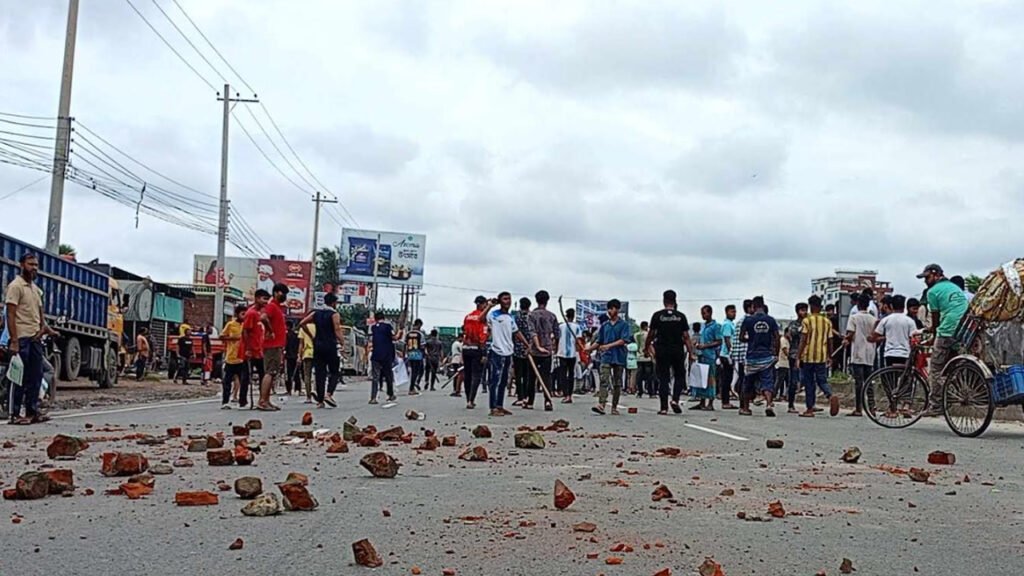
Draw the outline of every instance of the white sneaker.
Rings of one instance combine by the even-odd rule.
[[[229,404],[222,404],[221,409],[222,410],[228,410],[232,409],[231,405]]]

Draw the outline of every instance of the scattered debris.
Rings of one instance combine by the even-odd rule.
[[[356,563],[361,566],[372,568],[376,568],[383,565],[383,561],[371,543],[367,539],[363,539],[352,544],[352,548]]]
[[[228,549],[232,551],[241,550],[244,546],[244,541],[240,538],[236,538],[234,542],[229,545]]]
[[[236,479],[234,485],[234,489],[237,495],[243,499],[253,499],[263,493],[262,479],[255,477],[247,476]]]
[[[308,440],[313,438],[313,431],[309,430],[293,430],[288,433],[288,436],[299,439]]]
[[[175,494],[175,503],[179,506],[200,506],[217,505],[219,502],[219,496],[215,493],[207,491],[182,491]]]
[[[515,447],[521,449],[543,449],[546,445],[543,435],[535,431],[530,431],[528,432],[517,432],[514,437]]]
[[[459,459],[466,461],[480,462],[488,460],[488,454],[486,450],[483,446],[475,446],[465,451],[459,455]]]
[[[427,436],[424,441],[418,448],[420,450],[429,451],[433,451],[441,446],[441,441],[435,436]]]
[[[286,477],[285,483],[298,483],[304,486],[309,486],[309,481],[308,477],[304,474],[296,472],[290,472]]]
[[[283,512],[282,506],[276,494],[270,493],[262,493],[240,510],[243,515],[253,517],[261,517],[277,515]]]
[[[209,436],[206,439],[206,446],[208,450],[219,449],[223,448],[224,446],[223,436],[219,433],[218,434]]]
[[[355,426],[355,418],[351,418],[343,424],[343,440],[350,442],[356,441],[356,435],[362,433],[357,426]]]
[[[935,465],[954,465],[956,460],[955,454],[941,451],[933,451],[928,456],[928,463]]]
[[[378,447],[382,444],[376,434],[365,434],[359,438],[358,443],[359,447]]]
[[[705,560],[698,569],[699,575],[702,576],[725,576],[724,572],[721,565],[713,560],[711,557],[706,557]]]
[[[235,425],[232,429],[233,436],[238,437],[244,437],[249,436],[250,430],[247,426],[243,426]]]
[[[664,499],[672,499],[673,495],[670,489],[666,485],[662,484],[654,488],[656,489],[652,492],[651,499],[652,501],[656,502],[660,501]]]
[[[360,461],[360,465],[368,471],[375,477],[380,478],[394,478],[397,474],[401,465],[392,457],[384,452],[373,452],[364,456]]]
[[[208,449],[207,441],[204,437],[203,439],[190,439],[186,450],[193,453],[204,452]]]
[[[263,428],[262,421],[257,419],[252,419],[247,422],[245,426],[250,430],[260,430]]]
[[[74,489],[73,472],[69,469],[54,469],[43,472],[49,478],[49,494],[61,494],[75,490]]]
[[[656,453],[666,456],[673,457],[679,456],[682,452],[682,450],[676,447],[664,447],[656,449]]]
[[[167,436],[173,438],[178,438],[182,436],[182,429],[179,427],[173,427],[171,428],[167,428],[166,433]]]
[[[554,488],[554,505],[556,509],[563,510],[571,506],[576,499],[574,492],[570,489],[560,480],[556,480]]]
[[[155,475],[169,475],[173,473],[173,468],[167,464],[161,463],[150,467],[149,472]]]
[[[309,426],[313,424],[313,417],[312,413],[307,411],[303,415],[301,419],[301,426]]]
[[[102,461],[101,473],[105,476],[130,476],[144,472],[149,468],[148,461],[142,454],[133,453],[108,452],[101,455]]]
[[[930,480],[930,472],[926,470],[914,467],[912,467],[907,473],[908,477],[913,481],[917,482],[926,483]]]
[[[768,504],[768,514],[775,518],[785,518],[786,512],[781,502],[782,501],[775,501]]]
[[[402,437],[405,433],[403,427],[394,427],[378,433],[377,438],[383,442],[398,442],[402,441]]]
[[[472,435],[476,438],[491,438],[492,434],[490,430],[487,426],[483,425],[477,425],[472,431]]]
[[[612,556],[605,559],[605,565],[621,565],[624,561],[623,557]]]
[[[416,421],[425,419],[425,415],[421,414],[414,410],[408,410],[405,414],[406,420]]]
[[[298,480],[293,480],[278,484],[278,487],[282,495],[283,503],[286,510],[309,511],[315,510],[318,506],[318,502],[309,492],[305,484]]]
[[[652,576],[672,576],[672,570],[669,568],[664,568],[662,569],[657,572]]]
[[[730,497],[735,495],[735,490],[730,488],[726,488],[728,489],[725,489],[720,492],[720,496],[725,497]]]
[[[327,452],[329,454],[333,454],[348,453],[349,449],[348,444],[343,440],[339,440],[336,442],[334,442],[328,447]]]
[[[87,449],[89,446],[88,442],[83,439],[68,435],[58,434],[53,439],[46,451],[49,459],[66,458],[75,458],[77,454]]]
[[[234,456],[232,450],[223,448],[206,451],[207,462],[209,466],[231,466],[234,462]]]
[[[193,461],[189,458],[185,457],[182,457],[177,459],[173,462],[172,466],[176,468],[192,467],[194,465]]]
[[[627,409],[627,413],[630,414],[638,414],[638,408],[634,407],[630,407],[628,408]]]
[[[446,436],[442,438],[442,446],[447,447],[453,447],[457,445],[457,436]]]
[[[589,522],[581,522],[573,525],[573,531],[576,532],[591,533],[597,530],[597,525],[593,523]]]
[[[240,466],[251,465],[255,458],[253,451],[249,449],[247,444],[243,442],[235,446],[233,453],[233,458],[235,463]]]
[[[857,570],[854,568],[851,560],[847,558],[843,558],[839,570],[842,574],[849,574]]]
[[[769,449],[782,449],[784,446],[784,441],[781,439],[767,439],[766,442],[766,447]]]
[[[854,446],[849,448],[845,450],[842,456],[842,461],[846,463],[854,464],[858,462],[862,455],[861,451],[858,447]]]

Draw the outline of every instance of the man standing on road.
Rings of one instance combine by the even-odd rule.
[[[417,318],[413,324],[412,328],[405,337],[405,354],[410,374],[410,385],[408,395],[413,396],[418,395],[420,390],[420,384],[424,375],[424,364],[425,360],[423,347],[425,339],[422,330],[423,321]]]
[[[287,339],[287,328],[284,310],[282,306],[286,300],[289,289],[284,283],[278,283],[273,286],[272,297],[264,309],[269,328],[264,346],[264,364],[265,374],[262,380],[260,390],[260,399],[256,409],[267,411],[276,411],[280,408],[272,404],[271,397],[275,389],[277,381],[283,373],[284,367],[284,350]]]
[[[142,381],[150,358],[150,344],[148,338],[149,331],[148,328],[142,328],[136,337],[136,347],[135,376],[137,381]]]
[[[444,347],[439,338],[438,331],[434,328],[430,333],[424,345],[426,364],[426,371],[424,385],[424,389],[435,390],[438,379],[438,372],[442,364]]]
[[[514,341],[518,341],[529,349],[530,344],[519,330],[515,320],[509,312],[512,301],[511,294],[507,292],[501,292],[497,299],[498,309],[492,310],[487,314],[487,325],[491,334],[491,346],[488,355],[488,372],[490,411],[490,416],[501,416],[512,415],[503,406],[506,385],[508,381],[512,358],[514,351]]]
[[[291,320],[287,327],[287,336],[285,348],[285,369],[286,373],[285,384],[285,391],[286,395],[291,396],[293,392],[297,395],[300,391],[300,384],[301,376],[299,370],[299,352],[301,341],[297,328]]]
[[[650,323],[650,331],[647,337],[646,347],[650,356],[652,349],[659,386],[660,408],[659,415],[667,415],[669,407],[669,384],[673,380],[671,409],[677,414],[683,412],[678,402],[685,389],[687,376],[686,363],[687,357],[695,357],[689,334],[690,325],[686,316],[677,309],[677,296],[675,290],[666,290],[663,295],[663,309],[653,314]]]
[[[765,401],[767,417],[775,417],[774,404],[774,369],[779,349],[779,330],[777,322],[767,312],[763,297],[759,296],[752,299],[754,314],[747,317],[741,327],[741,339],[747,346],[747,354],[745,362],[745,380],[740,392],[741,404],[739,415],[752,415],[749,404],[760,393]]]
[[[395,333],[391,324],[387,322],[382,311],[376,311],[375,316],[375,322],[371,328],[371,348],[370,352],[371,364],[371,393],[370,404],[378,404],[378,395],[383,385],[387,386],[388,402],[395,402],[393,366],[396,358],[395,342],[401,340],[402,336],[401,331]]]
[[[738,337],[734,337],[732,342],[731,359],[736,379],[736,390],[733,391],[738,397],[742,392],[746,374],[745,367],[747,347],[747,343]],[[738,322],[734,321],[734,326],[742,326],[747,316],[753,314],[752,304],[752,300],[747,299],[742,302],[742,308],[745,315]]]
[[[734,374],[734,366],[731,356],[733,347],[737,342],[737,332],[735,323],[736,309],[735,305],[730,304],[725,307],[726,320],[721,324],[722,337],[723,341],[720,350],[719,358],[720,370],[717,378],[721,400],[721,409],[736,409],[731,403],[732,382]]]
[[[869,301],[867,295],[861,294],[856,301],[857,311],[849,317],[846,333],[846,341],[851,351],[850,366],[855,383],[855,410],[847,415],[857,417],[862,416],[862,395],[864,384],[874,367],[876,350],[871,338],[877,322],[876,318],[869,313],[868,307]]]
[[[255,383],[261,385],[265,375],[265,354],[264,349],[266,337],[270,330],[267,317],[264,311],[270,298],[270,294],[261,288],[254,293],[254,304],[246,311],[243,321],[243,352],[248,364],[250,373],[255,379]],[[240,407],[246,407],[250,401],[248,382],[243,378],[240,390]]]
[[[299,329],[314,341],[313,353],[317,407],[324,408],[325,404],[333,408],[338,407],[333,397],[339,380],[339,369],[340,359],[338,351],[339,342],[344,340],[340,315],[335,308],[338,297],[333,293],[328,292],[324,298],[325,307],[311,312],[300,321]],[[309,329],[311,324],[315,327],[315,337]]]
[[[460,333],[453,342],[451,347],[450,362],[453,375],[453,392],[449,396],[456,397],[461,396],[462,384],[464,376],[463,365],[463,343],[464,337]]]
[[[797,320],[790,323],[787,329],[787,335],[789,342],[789,380],[787,384],[787,401],[788,407],[787,414],[799,414],[795,406],[796,396],[802,382],[799,365],[799,357],[802,338],[802,322],[808,313],[807,303],[796,303],[795,310]]]
[[[633,340],[629,324],[618,316],[622,305],[618,299],[610,299],[607,304],[608,320],[601,324],[595,341],[591,346],[591,350],[597,350],[601,354],[600,367],[600,382],[598,398],[598,404],[592,408],[593,412],[604,416],[609,387],[612,392],[612,402],[611,415],[619,415],[618,404],[620,398],[626,364],[627,351],[626,345]]]
[[[178,363],[178,369],[175,381],[179,376],[183,385],[188,385],[187,381],[191,368],[191,361],[193,354],[193,342],[191,328],[186,324],[182,326],[181,333],[177,341]]]
[[[646,393],[650,399],[656,397],[656,386],[654,374],[654,361],[648,353],[647,345],[647,340],[649,333],[649,321],[642,321],[640,325],[640,330],[635,336],[638,351],[637,366],[637,397],[640,398]]]
[[[513,344],[512,379],[517,400],[512,405],[524,407],[532,403],[535,394],[535,376],[529,363],[530,344],[532,337],[529,321],[530,310],[532,303],[528,297],[522,297],[519,301],[519,309],[512,313],[513,320],[527,343],[523,343],[517,339]]]
[[[487,341],[487,313],[496,305],[496,301],[490,300],[481,295],[475,298],[476,309],[465,316],[463,324],[463,363],[464,367],[463,380],[467,403],[467,409],[472,409],[476,406],[475,401],[483,376],[486,359],[484,355],[484,351]]]
[[[904,365],[908,362],[911,349],[911,336],[918,328],[915,319],[904,312],[905,302],[905,297],[901,295],[896,295],[891,298],[893,312],[878,322],[870,338],[871,342],[876,343],[884,342],[883,357],[885,366]]]
[[[968,301],[963,290],[945,277],[943,270],[938,264],[929,264],[917,278],[924,279],[928,287],[927,298],[927,306],[931,316],[931,325],[926,331],[935,333],[929,368],[929,376],[931,388],[930,406],[925,416],[937,416],[942,414],[942,403],[944,394],[945,378],[941,375],[947,363],[955,355],[956,341],[954,337],[961,320],[968,309]]]
[[[531,354],[537,368],[540,373],[541,381],[534,386],[533,394],[528,398],[528,405],[524,407],[532,410],[537,386],[543,384],[550,393],[552,389],[552,352],[555,348],[557,343],[558,323],[557,316],[546,308],[551,296],[544,290],[540,290],[535,295],[537,308],[530,313],[528,319],[529,328],[532,335],[530,339],[532,345]],[[545,399],[545,408],[549,409],[550,405],[549,401]]]
[[[708,366],[708,377],[704,384],[704,388],[695,388],[690,391],[699,402],[690,408],[692,410],[701,410],[714,411],[713,404],[716,394],[715,388],[716,376],[716,362],[721,350],[722,340],[722,328],[713,318],[713,308],[709,305],[704,305],[701,309],[703,323],[696,346],[697,360],[699,364]]]
[[[245,361],[244,348],[242,342],[242,319],[246,311],[246,307],[243,303],[235,307],[234,314],[230,321],[224,326],[220,338],[225,346],[225,353],[222,380],[222,409],[229,409],[232,396],[237,398],[235,390],[243,387],[247,390],[249,386],[249,373],[248,366]],[[243,398],[243,406],[247,399]]]
[[[39,408],[39,394],[43,376],[44,351],[42,341],[44,336],[57,334],[46,324],[43,312],[43,292],[35,283],[38,272],[38,258],[33,254],[26,252],[19,258],[20,274],[9,283],[5,297],[5,304],[10,352],[19,356],[23,364],[22,385],[14,387],[10,415],[13,423],[24,425],[44,422],[50,419],[41,414]],[[25,409],[25,418],[20,417],[22,405]]]
[[[575,373],[578,354],[578,343],[582,333],[580,327],[575,321],[575,309],[565,311],[565,322],[560,325],[557,346],[557,368],[556,375],[557,385],[562,395],[562,403],[571,405],[575,384]]]
[[[812,295],[808,300],[810,314],[803,319],[801,327],[801,337],[799,358],[797,366],[801,371],[801,375],[805,390],[806,411],[800,414],[801,417],[815,417],[816,389],[821,388],[830,404],[830,415],[835,416],[839,411],[839,399],[833,395],[828,382],[828,363],[830,356],[830,344],[833,333],[832,322],[822,312],[822,300],[818,295]]]
[[[301,360],[301,377],[303,384],[303,391],[305,398],[303,403],[308,404],[312,403],[314,354],[314,348],[316,333],[316,324],[309,324],[302,330],[298,331],[300,342],[299,353]]]

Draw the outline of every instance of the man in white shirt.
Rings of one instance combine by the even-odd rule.
[[[512,303],[511,294],[507,292],[501,292],[497,299],[498,308],[491,310],[487,315],[487,324],[491,337],[491,344],[488,356],[488,389],[491,416],[501,416],[512,415],[503,406],[506,386],[508,381],[512,358],[514,351],[514,340],[517,339],[529,349],[530,344],[520,332],[514,319],[509,312]]]
[[[460,398],[461,394],[462,374],[461,369],[462,363],[463,337],[460,333],[456,338],[451,347],[450,363],[455,373],[453,380],[453,392],[451,396]]]
[[[578,355],[577,346],[577,340],[581,335],[581,330],[575,320],[575,309],[565,310],[565,321],[560,325],[557,343],[556,358],[557,362],[556,371],[556,389],[562,393],[562,403],[571,404],[574,387],[576,363]]]
[[[875,357],[875,346],[869,339],[877,321],[875,316],[871,315],[868,311],[870,299],[865,293],[857,298],[857,313],[849,317],[846,333],[846,341],[851,349],[850,367],[855,381],[855,392],[856,396],[855,409],[847,416],[862,417],[862,393],[864,385],[873,368]]]
[[[885,342],[883,353],[885,366],[902,365],[906,364],[909,358],[911,349],[911,337],[918,328],[914,318],[905,314],[904,310],[906,299],[901,295],[894,295],[892,299],[893,313],[888,315],[878,323],[870,337],[870,341],[876,343]]]

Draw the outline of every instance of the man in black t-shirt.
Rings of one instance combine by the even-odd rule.
[[[178,347],[178,371],[175,380],[180,377],[183,384],[187,384],[187,380],[190,369],[190,364],[193,352],[192,334],[190,329],[185,329],[180,336],[177,343]]]
[[[654,352],[655,365],[659,386],[660,408],[659,415],[667,415],[669,407],[669,379],[673,379],[671,408],[677,414],[682,412],[678,402],[686,387],[686,361],[688,356],[691,361],[695,360],[693,347],[689,334],[689,323],[685,315],[677,309],[676,294],[674,290],[665,290],[663,297],[664,309],[654,313],[650,322],[650,330],[646,344],[648,355]]]

